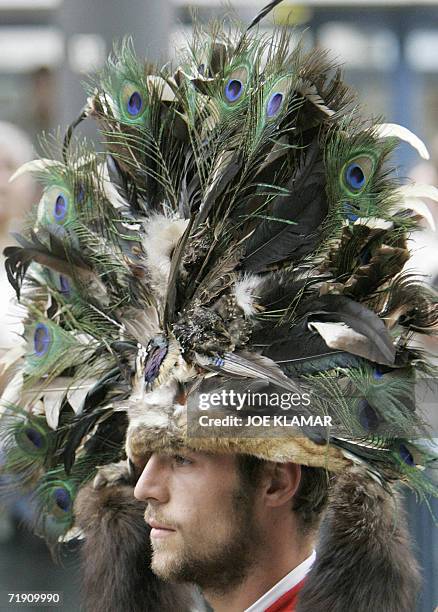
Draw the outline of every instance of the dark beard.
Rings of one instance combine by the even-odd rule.
[[[262,540],[261,534],[255,523],[253,513],[253,501],[255,492],[251,490],[239,490],[234,493],[232,503],[233,510],[229,520],[232,525],[232,533],[227,543],[220,549],[216,548],[206,554],[200,554],[193,550],[187,550],[178,563],[178,567],[172,568],[171,575],[161,576],[167,580],[197,584],[202,590],[221,595],[240,584],[246,577],[256,561],[254,551],[259,547]]]

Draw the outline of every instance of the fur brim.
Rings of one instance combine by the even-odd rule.
[[[209,428],[207,436],[203,428],[192,423],[188,426],[187,422],[187,410],[184,406],[165,412],[161,407],[156,411],[151,406],[145,414],[132,420],[128,430],[126,449],[128,455],[134,463],[142,460],[152,452],[170,452],[183,448],[187,448],[197,451],[250,454],[269,461],[292,462],[315,467],[323,467],[333,472],[339,472],[351,466],[351,462],[342,454],[341,450],[326,444],[317,444],[305,436],[285,435],[282,426],[277,436],[261,435],[258,429],[246,430],[246,437],[240,437],[236,434],[239,430],[230,431],[231,436],[227,437],[227,427]]]
[[[338,477],[338,481],[332,492],[328,513],[322,529],[316,560],[301,594],[296,612],[370,612],[413,612],[416,608],[415,604],[419,585],[419,574],[416,562],[412,554],[409,536],[405,524],[404,512],[400,498],[396,492],[388,492],[356,467]]]

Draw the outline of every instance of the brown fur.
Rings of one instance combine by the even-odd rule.
[[[293,462],[314,467],[323,467],[333,472],[340,472],[351,465],[351,461],[344,456],[341,450],[332,445],[318,444],[305,437],[291,436],[285,436],[282,432],[278,437],[268,436],[264,438],[256,428],[244,430],[247,437],[226,437],[227,428],[219,427],[214,437],[214,429],[210,428],[204,437],[195,437],[195,427],[191,428],[190,435],[187,435],[187,425],[185,421],[185,414],[165,419],[157,409],[157,425],[153,420],[154,415],[152,407],[146,416],[147,423],[138,422],[129,428],[127,437],[126,448],[127,454],[134,463],[139,462],[146,456],[153,452],[163,452],[170,451],[180,448],[188,448],[197,451],[250,454],[269,461]],[[225,417],[227,411],[220,415]]]
[[[297,612],[370,612],[413,612],[419,584],[419,576],[417,566],[412,554],[401,502],[395,491],[392,495],[356,468],[338,477],[322,532],[316,560],[299,599]]]
[[[97,490],[90,485],[83,488],[79,494],[75,506],[77,522],[86,535],[82,551],[83,584],[86,612],[168,612],[172,610],[180,612],[187,612],[193,608],[192,589],[185,585],[176,585],[163,582],[153,574],[150,568],[151,551],[149,529],[144,520],[145,504],[136,500],[131,486],[121,483],[111,486],[105,486]]]

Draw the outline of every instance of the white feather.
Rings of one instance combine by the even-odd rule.
[[[158,313],[155,307],[151,306],[143,309],[127,309],[123,312],[123,316],[121,319],[123,327],[121,334],[121,340],[125,339],[126,335],[131,336],[137,339],[137,341],[147,345],[149,340],[160,332],[160,327]]]
[[[175,101],[175,93],[170,86],[167,81],[158,75],[149,75],[146,79],[146,83],[149,91],[152,95],[154,89],[159,94],[162,101],[171,102]]]
[[[403,201],[405,202],[399,204],[397,207],[399,210],[402,209],[412,210],[424,218],[433,232],[437,231],[434,219],[432,214],[429,208],[426,203],[416,198],[408,198]]]
[[[359,217],[354,223],[354,225],[364,225],[372,229],[385,229],[385,230],[393,228],[393,223],[376,217]]]
[[[124,198],[120,195],[114,185],[111,181],[109,177],[108,170],[106,164],[102,164],[100,169],[102,174],[102,183],[105,196],[115,209],[121,208],[125,208],[129,205]]]
[[[426,220],[432,231],[436,231],[436,225],[432,214],[428,206],[422,199],[423,197],[438,203],[438,189],[432,185],[424,184],[411,184],[400,187],[397,191],[403,202],[399,202],[392,207],[391,212],[394,213],[398,210],[408,209],[412,210],[423,217]]]
[[[416,183],[405,185],[397,189],[397,193],[399,193],[402,197],[407,198],[424,198],[432,200],[438,203],[438,188],[430,184]]]
[[[57,392],[52,392],[45,395],[43,399],[44,412],[47,424],[51,429],[56,430],[58,426],[61,407],[63,398],[65,393],[65,389]]]
[[[96,99],[102,105],[105,114],[111,113],[114,117],[119,117],[118,106],[112,97],[107,93],[101,95],[96,89],[95,94]],[[96,102],[93,97],[89,97],[87,101],[92,106],[92,112],[95,112]]]
[[[74,526],[68,530],[65,534],[58,537],[58,542],[61,543],[66,543],[74,539],[75,540],[84,540],[85,536],[82,530],[82,529],[77,526]]]
[[[369,347],[370,343],[368,338],[364,335],[354,330],[342,322],[335,323],[331,322],[310,322],[308,328],[318,332],[329,348],[344,350],[363,357],[367,359],[371,359],[370,349]]]
[[[24,379],[23,369],[19,369],[13,377],[6,387],[0,399],[0,418],[5,411],[12,406],[19,404],[22,394]]]
[[[67,392],[67,398],[75,413],[75,414],[79,414],[83,404],[83,402],[87,394],[94,385],[98,382],[97,379],[88,379],[90,380],[85,380],[78,386],[70,387]]]
[[[26,353],[25,343],[23,342],[16,346],[7,350],[2,355],[0,361],[0,373],[6,372],[13,364],[18,362]]]
[[[209,180],[209,186],[204,196],[203,201],[200,207],[199,211],[201,212],[206,201],[210,193],[216,189],[216,182],[218,178],[223,171],[231,161],[234,155],[234,151],[226,150],[220,153],[215,163],[214,169]]]
[[[298,92],[313,104],[320,110],[329,116],[333,116],[335,113],[335,111],[329,108],[325,103],[323,99],[318,93],[316,86],[312,84],[303,84],[297,88]]]
[[[9,181],[10,183],[14,181],[23,175],[29,173],[33,174],[42,172],[48,168],[53,167],[63,167],[62,163],[58,161],[50,159],[37,159],[27,162],[22,165],[10,176]]]
[[[414,134],[407,128],[397,124],[388,123],[373,125],[373,130],[379,138],[383,138],[394,137],[406,142],[416,149],[420,156],[424,159],[428,160],[430,157],[428,150],[422,140]]]
[[[167,284],[171,263],[171,254],[182,236],[188,224],[188,220],[170,218],[164,215],[157,214],[149,218],[144,224],[145,236],[143,240],[143,247],[146,254],[146,262],[150,277],[150,281],[151,285],[161,299],[164,299],[167,292]]]
[[[63,399],[66,396],[76,415],[79,414],[84,399],[88,392],[96,383],[98,379],[89,379],[82,381],[80,385],[71,386],[74,379],[67,377],[57,377],[44,389],[43,398],[44,413],[49,427],[55,430],[58,426],[60,411]]]
[[[254,303],[257,297],[256,292],[262,281],[261,277],[253,275],[245,274],[235,285],[233,290],[237,305],[241,308],[246,316],[254,315],[257,311],[254,305]]]
[[[130,432],[135,429],[139,427],[155,428],[159,429],[168,427],[169,422],[169,418],[166,412],[161,409],[154,409],[154,408],[146,410],[134,417],[131,416],[129,428],[127,438],[129,438]]]

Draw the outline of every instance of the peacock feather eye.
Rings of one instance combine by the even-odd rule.
[[[36,356],[42,357],[48,352],[51,342],[51,336],[49,328],[43,323],[38,323],[35,327],[33,339],[34,349]]]
[[[360,193],[368,183],[372,175],[374,163],[372,158],[366,155],[362,155],[356,157],[345,164],[343,171],[343,181],[346,188],[353,193]]]
[[[67,186],[53,184],[46,189],[44,193],[38,208],[38,221],[43,225],[48,225],[53,224],[62,226],[66,226],[75,216],[75,209],[72,205],[73,201],[70,191]]]
[[[67,199],[64,194],[60,193],[57,197],[55,201],[54,210],[54,217],[56,221],[60,222],[64,220],[66,216],[68,209],[68,203]]]
[[[270,120],[278,116],[284,107],[287,98],[291,88],[291,78],[287,76],[279,79],[271,88],[266,98],[265,107],[265,111],[267,119]]]
[[[274,92],[269,98],[267,103],[266,112],[268,117],[271,118],[278,114],[279,111],[283,102],[283,94],[280,92]]]
[[[41,434],[34,428],[29,427],[25,429],[24,433],[26,437],[34,447],[39,449],[41,448],[43,443]]]
[[[72,501],[70,493],[65,487],[56,487],[53,491],[53,498],[55,505],[61,512],[66,513],[70,512],[72,507]]]
[[[33,420],[22,424],[15,430],[15,442],[20,449],[27,454],[38,456],[45,455],[48,448],[48,429],[41,424]]]
[[[399,453],[400,457],[404,463],[410,466],[414,466],[415,464],[413,456],[405,444],[401,443],[399,446]]]
[[[361,189],[364,185],[366,180],[365,175],[363,170],[357,163],[353,163],[348,166],[346,170],[346,181],[348,185],[352,188],[357,190]]]
[[[41,508],[51,516],[62,529],[68,529],[72,522],[73,518],[73,505],[75,494],[75,486],[68,480],[57,479],[46,481],[41,487],[39,493]]]
[[[135,90],[130,96],[127,103],[127,107],[128,113],[132,116],[137,116],[141,112],[143,104],[142,98],[139,92]]]
[[[65,276],[61,274],[59,276],[59,284],[60,292],[67,297],[70,296],[71,292],[71,285],[69,279]]]
[[[240,101],[247,85],[249,72],[247,66],[240,66],[232,71],[228,76],[224,90],[224,95],[226,102],[233,104]]]
[[[69,201],[70,199],[69,194],[57,187],[54,187],[49,190],[49,198],[52,208],[53,220],[58,223],[62,224],[66,220],[69,210]]]
[[[143,95],[135,84],[128,82],[122,87],[121,95],[121,99],[120,99],[123,116],[129,120],[133,120],[134,121],[142,117],[145,110],[145,103]]]
[[[361,425],[365,430],[369,432],[373,432],[377,430],[380,424],[380,417],[376,410],[372,407],[366,399],[361,399],[358,403],[358,415],[359,421]]]
[[[381,380],[384,374],[381,367],[380,366],[376,366],[373,370],[373,378],[376,380]]]
[[[76,349],[82,346],[77,340],[74,335],[67,331],[50,320],[41,319],[25,327],[25,335],[28,343],[28,347],[25,359],[25,371],[28,375],[40,377],[48,373],[55,374],[53,373],[70,365],[73,361],[78,359]]]
[[[226,85],[225,90],[225,95],[226,99],[230,102],[234,102],[238,100],[241,96],[243,92],[243,84],[240,80],[236,79],[230,79]]]

